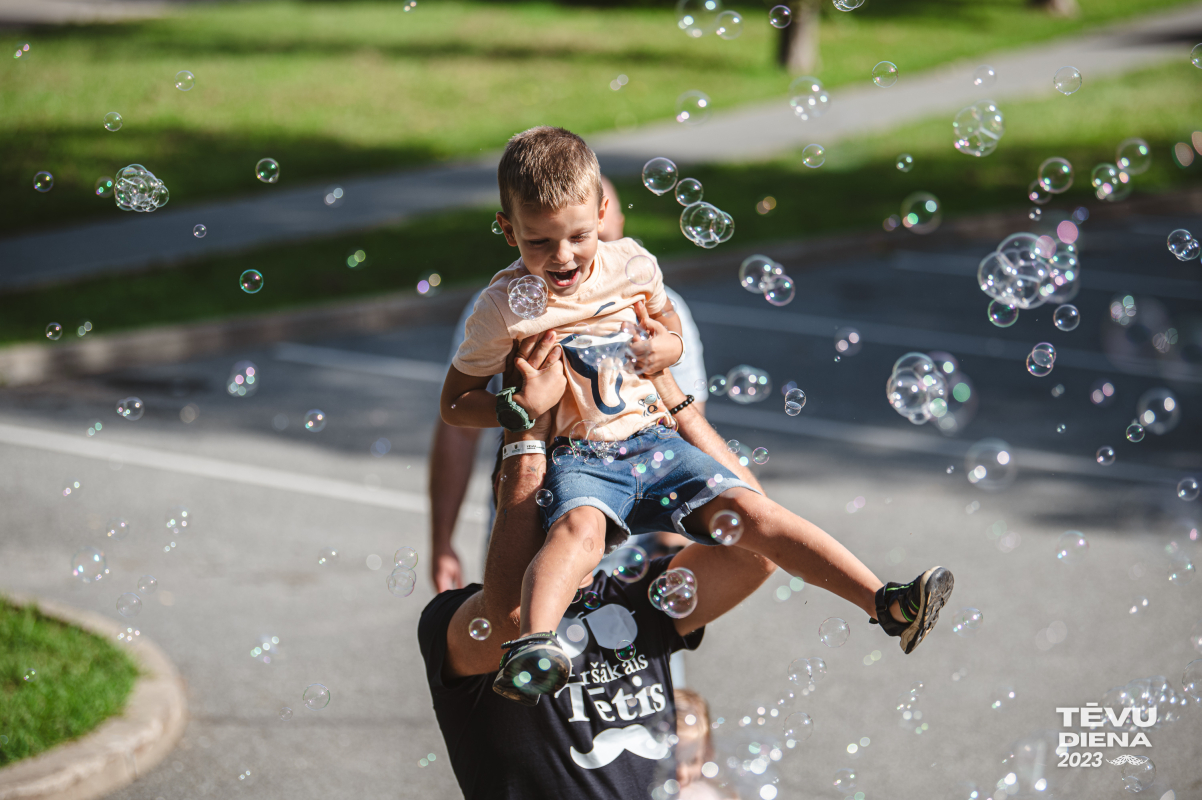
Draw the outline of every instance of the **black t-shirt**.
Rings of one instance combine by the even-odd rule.
[[[436,714],[457,780],[467,800],[602,799],[610,800],[646,797],[654,781],[672,777],[671,745],[676,728],[669,656],[679,649],[696,649],[702,638],[703,628],[682,638],[674,629],[674,620],[652,606],[646,595],[650,582],[668,568],[670,558],[653,560],[645,577],[628,585],[600,572],[558,626],[559,639],[572,658],[574,676],[556,696],[546,695],[532,708],[501,697],[491,689],[496,672],[447,681],[441,677],[447,648],[447,629],[456,610],[481,587],[477,584],[437,595],[423,610],[418,636]],[[614,651],[626,640],[634,642],[635,654],[623,662]]]

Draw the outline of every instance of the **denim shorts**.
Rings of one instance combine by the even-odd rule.
[[[614,442],[578,443],[575,454],[566,454],[569,441],[561,437],[553,442],[544,485],[554,495],[550,503],[540,511],[544,527],[547,531],[566,512],[579,506],[591,506],[603,512],[608,520],[606,540],[607,552],[619,546],[627,536],[673,530],[701,544],[713,545],[718,543],[709,536],[697,537],[687,532],[681,522],[686,515],[731,488],[752,488],[710,456],[682,439],[677,432],[656,424],[623,441]]]

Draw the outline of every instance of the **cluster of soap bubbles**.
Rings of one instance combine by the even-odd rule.
[[[1046,377],[1052,370],[1055,362],[1056,352],[1054,346],[1046,342],[1042,342],[1034,346],[1026,361],[1027,371],[1037,377]]]
[[[648,589],[648,597],[653,606],[674,619],[684,618],[695,610],[697,603],[697,583],[695,574],[687,568],[681,567],[665,571],[652,582]]]
[[[139,164],[132,164],[118,171],[113,191],[117,207],[122,210],[133,210],[139,212],[151,212],[165,205],[170,197],[166,185],[146,168]]]
[[[1164,676],[1135,679],[1122,686],[1113,687],[1103,694],[1100,707],[1113,709],[1122,724],[1117,726],[1108,716],[1103,724],[1109,730],[1135,732],[1149,728],[1157,729],[1178,721],[1186,708],[1202,703],[1202,662],[1194,661],[1186,669],[1182,680],[1184,694],[1178,692]],[[1149,720],[1155,711],[1156,722],[1146,728],[1135,726],[1133,719],[1136,714],[1142,722]],[[1132,709],[1131,713],[1123,718],[1126,708]]]
[[[1009,327],[1017,321],[1019,310],[1034,308],[1046,302],[1065,303],[1075,295],[1079,287],[1080,266],[1075,245],[1059,243],[1051,236],[1028,233],[1016,233],[1007,237],[980,262],[977,275],[979,288],[992,299],[986,312],[991,322],[997,327]],[[1079,323],[1079,313],[1074,306],[1072,310],[1054,315],[1055,325],[1062,330],[1073,330]]]
[[[987,156],[995,150],[1005,131],[1004,117],[993,100],[983,100],[960,110],[953,119],[954,145],[955,149],[968,155],[979,157]]]
[[[735,224],[730,214],[703,200],[703,185],[695,179],[687,178],[677,182],[678,171],[675,164],[666,158],[656,158],[647,162],[643,171],[643,184],[655,194],[661,195],[675,187],[674,197],[684,207],[680,219],[680,228],[685,237],[701,248],[712,249],[734,237]]]
[[[775,306],[785,306],[795,298],[795,282],[786,274],[783,265],[764,255],[757,254],[748,257],[741,263],[739,271],[739,283],[749,292],[763,295],[768,302]]]
[[[525,275],[510,281],[508,288],[508,303],[512,312],[523,319],[532,320],[542,316],[545,312],[549,294],[548,286],[542,278],[534,275]]]
[[[1187,261],[1197,258],[1202,251],[1202,246],[1192,235],[1190,231],[1183,229],[1176,229],[1170,233],[1167,239],[1167,246],[1170,253],[1180,261]]]
[[[933,418],[940,418],[948,413],[948,383],[943,373],[930,356],[916,351],[902,356],[895,362],[886,387],[886,397],[891,406],[901,415],[917,425],[924,424]]]
[[[797,118],[803,121],[807,121],[818,118],[829,109],[831,101],[829,96],[820,80],[811,76],[801,76],[791,82],[788,91],[789,104]]]
[[[141,418],[144,412],[144,405],[142,399],[135,397],[128,397],[119,401],[116,405],[115,409],[117,414],[121,417],[131,421],[135,421]]]
[[[236,397],[244,397],[252,395],[256,392],[260,384],[257,367],[252,361],[243,360],[235,363],[232,367],[226,383],[227,394]]]
[[[710,378],[708,384],[708,393],[713,396],[727,396],[738,404],[749,404],[762,401],[768,398],[772,385],[770,376],[766,371],[747,365],[739,365],[730,370],[725,376],[717,375]]]
[[[407,547],[401,547],[394,553],[394,568],[386,580],[386,585],[390,593],[399,597],[406,597],[411,594],[415,586],[417,578],[415,568],[418,562],[418,555],[414,549]]]

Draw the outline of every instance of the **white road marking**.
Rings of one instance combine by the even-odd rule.
[[[274,358],[281,361],[325,368],[371,374],[400,379],[442,384],[446,375],[446,365],[441,363],[382,356],[347,350],[290,343],[280,343],[273,352]]]
[[[354,503],[423,514],[427,513],[427,500],[421,495],[386,489],[374,489],[348,482],[270,468],[110,442],[36,428],[0,423],[0,444],[29,448],[104,461],[116,458],[126,465],[174,472],[204,478],[322,497]]]

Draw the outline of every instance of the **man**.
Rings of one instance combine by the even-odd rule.
[[[481,429],[451,427],[439,418],[436,422],[430,453],[428,484],[431,512],[431,576],[436,593],[464,586],[462,565],[451,541],[470,479]],[[695,408],[703,415],[706,390],[697,387],[704,386],[706,379],[702,343],[686,302],[670,288],[664,287],[680,318],[686,353],[680,365],[671,370],[677,385],[696,396]],[[603,193],[611,201],[606,227],[599,238],[604,241],[615,241],[623,237],[625,221],[616,189],[608,179],[602,176]],[[452,357],[464,339],[464,324],[475,304],[478,293],[469,301],[457,323],[451,349]],[[683,546],[687,540],[673,533],[665,533],[658,537],[661,544],[672,548]],[[485,439],[491,443],[500,439],[500,430],[485,432]],[[495,377],[489,391],[498,391],[499,383]]]
[[[506,642],[517,635],[522,577],[544,539],[534,496],[542,484],[547,458],[540,452],[519,452],[502,460],[497,483],[497,516],[486,562],[484,583],[438,594],[423,612],[418,634],[434,706],[458,782],[467,799],[624,798],[645,796],[655,779],[663,780],[676,731],[674,692],[668,661],[670,653],[699,646],[704,625],[737,605],[765,581],[776,566],[746,549],[691,544],[673,557],[653,560],[644,576],[627,584],[604,572],[587,577],[557,632],[572,658],[573,674],[565,688],[530,707],[512,702],[493,692],[492,682]],[[505,385],[523,384],[523,393],[544,398],[541,406],[562,395],[566,382],[552,334],[522,343]],[[669,569],[690,569],[696,581],[696,607],[677,620],[653,606],[647,596],[650,583]],[[696,410],[694,402],[676,415],[680,433],[758,489],[757,481],[728,451],[723,441]],[[505,432],[506,444],[516,451],[539,449],[548,434],[551,414],[544,414],[528,432]],[[666,371],[655,378],[655,389],[671,408],[687,399]],[[492,632],[481,640],[482,620],[487,620]]]

